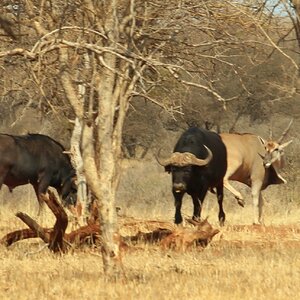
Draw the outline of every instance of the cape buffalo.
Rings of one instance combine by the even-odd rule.
[[[39,194],[45,194],[49,186],[54,187],[62,199],[64,205],[75,205],[77,200],[77,188],[74,181],[75,175],[75,171],[71,164],[70,159],[64,152],[64,147],[56,141],[47,136],[39,134],[29,134],[22,136],[17,136],[5,134],[0,134],[0,189],[4,183],[11,191],[17,186],[30,183],[34,189],[40,205],[42,201]]]
[[[219,207],[219,219],[220,225],[223,225],[225,220],[225,214],[223,210],[223,178],[226,172],[227,164],[226,153],[226,149],[219,135],[213,132],[208,131],[204,129],[193,127],[184,132],[179,139],[175,146],[173,154],[167,159],[157,158],[159,163],[165,167],[165,171],[172,173],[172,191],[174,196],[176,212],[175,213],[175,223],[178,224],[182,222],[181,208],[182,204],[182,198],[186,192],[192,197],[194,206],[193,219],[199,221],[201,214],[201,207],[208,189],[216,188]]]

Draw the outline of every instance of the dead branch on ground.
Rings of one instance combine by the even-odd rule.
[[[139,220],[132,217],[119,217],[119,239],[120,249],[126,250],[130,247],[142,242],[160,245],[163,250],[170,249],[178,251],[184,251],[193,245],[205,247],[219,231],[213,228],[206,219],[201,222],[196,222],[192,220],[186,220],[195,227],[179,227],[172,223],[155,220]],[[81,227],[69,233],[65,233],[68,223],[66,212],[53,193],[49,191],[49,196],[41,196],[56,217],[56,221],[53,228],[43,228],[34,220],[26,214],[19,212],[15,215],[22,220],[29,228],[10,232],[1,239],[2,244],[9,246],[18,241],[31,238],[40,238],[49,245],[49,249],[54,252],[65,252],[71,247],[75,249],[87,244],[92,245],[101,245],[101,233],[98,213],[96,204],[91,206],[91,214],[87,225]]]

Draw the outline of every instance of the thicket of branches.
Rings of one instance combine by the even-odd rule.
[[[127,58],[135,54],[135,61],[139,60],[139,55],[147,57],[146,63],[152,66],[143,75],[143,80],[139,81],[132,99],[142,96],[160,106],[161,110],[153,108],[156,116],[157,111],[166,110],[174,114],[175,121],[203,123],[207,114],[213,119],[220,120],[220,116],[225,116],[223,109],[226,99],[230,118],[245,114],[251,114],[252,120],[265,119],[264,110],[268,101],[285,100],[295,96],[295,83],[297,79],[295,68],[298,63],[296,37],[292,29],[296,27],[298,19],[294,18],[292,23],[289,17],[283,18],[278,12],[278,8],[287,10],[286,3],[291,1],[252,1],[242,3],[231,1],[207,1],[198,3],[191,1],[173,1],[166,3],[162,1],[131,1],[135,16],[130,16],[130,2],[123,1],[119,8],[119,14],[128,16],[123,19],[121,41],[125,48],[119,49],[120,53],[125,52]],[[93,50],[82,46],[82,41],[92,44],[100,42],[103,29],[96,28],[99,17],[105,18],[100,4],[96,12],[89,10],[89,1],[6,1],[0,11],[3,17],[1,43],[3,61],[2,76],[2,99],[1,116],[5,117],[18,107],[24,105],[38,107],[43,114],[55,112],[72,119],[74,115],[66,98],[60,82],[61,66],[55,49],[62,46],[73,50],[69,66],[73,80],[84,85],[86,95],[91,91],[90,86],[92,70],[85,68],[84,52],[93,52]],[[19,52],[22,56],[17,59],[7,54],[17,54],[6,50],[22,47],[29,52]],[[140,106],[131,101],[132,116],[142,121],[138,116]],[[139,128],[128,127],[126,131],[128,140],[132,139],[132,132]],[[30,65],[24,55],[31,58],[34,63]],[[189,84],[181,85],[182,81],[189,81]],[[162,72],[162,65],[167,66]],[[157,57],[160,63],[156,63]]]

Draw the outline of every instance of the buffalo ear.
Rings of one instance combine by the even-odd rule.
[[[166,172],[170,173],[171,171],[171,165],[168,165],[163,168],[165,168],[165,172]]]

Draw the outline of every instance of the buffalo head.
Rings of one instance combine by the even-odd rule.
[[[71,177],[71,178],[66,179],[63,183],[61,187],[61,191],[60,192],[63,204],[66,206],[75,206],[77,202],[77,186],[75,181],[76,181],[75,177]]]
[[[199,159],[193,154],[189,152],[174,152],[170,157],[166,159],[162,159],[157,156],[156,158],[159,164],[165,167],[165,170],[172,173],[173,192],[178,193],[183,193],[187,190],[187,185],[190,181],[193,174],[193,166],[197,166],[199,167],[206,166],[212,159],[213,155],[210,149],[204,145],[208,153],[206,159]]]

